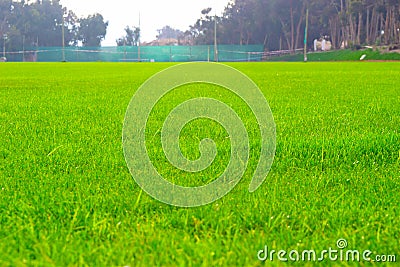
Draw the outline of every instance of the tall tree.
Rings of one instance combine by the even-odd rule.
[[[83,46],[90,47],[97,47],[101,46],[101,43],[104,39],[107,31],[108,23],[104,21],[103,15],[96,13],[98,14],[90,15],[86,18],[79,19],[79,25],[80,23],[79,32],[79,40],[82,41]]]
[[[139,44],[140,34],[140,29],[139,27],[135,27],[131,28],[128,26],[126,26],[124,30],[125,30],[126,35],[116,40],[118,46],[136,46]]]
[[[190,27],[190,31],[192,34],[194,38],[194,43],[198,45],[203,45],[207,44],[210,45],[213,43],[214,37],[214,27],[215,23],[214,21],[215,17],[210,14],[212,10],[212,8],[206,8],[201,11],[201,15],[200,19],[197,20],[195,24]]]
[[[301,41],[304,36],[305,18],[305,11],[309,8],[309,29],[310,43],[313,39],[322,37],[331,39],[334,48],[365,45],[400,43],[400,0],[394,0],[233,0],[227,6],[223,15],[217,18],[209,14],[210,9],[204,10],[201,17],[190,29],[195,43],[202,44],[212,44],[213,24],[216,18],[218,25],[218,42],[229,44],[264,44],[265,48],[270,50],[282,49],[294,50],[303,46]]]
[[[76,15],[62,6],[58,0],[44,0],[36,2],[28,3],[21,1],[0,0],[0,35],[7,34],[8,38],[8,50],[20,50],[25,47],[26,48],[39,45],[42,46],[62,46],[62,28],[64,25],[65,41],[65,45],[76,45],[77,28],[78,28]]]
[[[158,40],[165,39],[169,39],[173,38],[174,39],[178,39],[183,33],[181,30],[175,29],[168,25],[166,26],[165,26],[161,29],[157,30],[158,32],[157,38]]]

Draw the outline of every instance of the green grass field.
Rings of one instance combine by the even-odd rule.
[[[209,135],[214,138],[221,154],[211,168],[201,173],[186,177],[167,163],[163,156],[157,132],[167,112],[175,105],[188,98],[207,95],[223,100],[236,109],[248,128],[252,150],[249,167],[239,185],[228,195],[212,204],[196,208],[177,208],[158,202],[142,192],[130,175],[124,159],[121,138],[125,111],[133,94],[144,81],[170,64],[57,63],[39,64],[0,63],[0,266],[265,266],[288,266],[276,259],[262,263],[256,255],[265,245],[274,250],[312,250],[337,249],[336,241],[342,237],[348,241],[347,249],[370,250],[375,255],[396,255],[400,265],[400,63],[233,63],[229,64],[248,75],[260,88],[270,104],[277,128],[277,149],[275,161],[265,183],[253,194],[247,190],[259,153],[258,134],[249,109],[227,91],[211,86],[193,85],[178,89],[154,111],[147,134],[150,138],[151,156],[160,172],[177,183],[202,184],[217,176],[225,168],[229,146],[225,131],[218,125],[208,122],[197,121],[185,128],[181,137],[183,153],[194,160],[199,156],[197,139]],[[393,266],[397,263],[333,262],[326,260],[320,266]],[[297,262],[298,266],[313,266],[316,262]]]

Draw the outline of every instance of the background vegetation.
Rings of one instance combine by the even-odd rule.
[[[231,44],[264,44],[267,50],[293,50],[303,47],[304,31],[306,20],[306,11],[309,10],[309,35],[308,44],[310,48],[314,39],[324,37],[332,41],[333,48],[338,49],[342,44],[346,47],[365,45],[386,44],[400,43],[400,1],[395,0],[271,0],[235,0],[226,7],[224,14],[220,17],[215,17],[210,7],[202,11],[202,16],[185,34],[186,38],[191,38],[195,44],[211,44],[214,39],[214,24],[217,19],[218,43]]]
[[[62,46],[63,24],[64,26],[64,46],[75,46],[79,43],[84,46],[100,46],[102,41],[105,37],[108,24],[101,14],[94,14],[84,18],[78,18],[72,10],[69,10],[61,5],[59,0],[47,0],[27,2],[28,1],[0,0],[0,37],[3,42],[5,34],[7,38],[6,46],[8,51],[15,51],[38,46],[46,47],[47,46]]]
[[[304,33],[307,9],[309,13],[309,33],[308,44],[310,48],[314,39],[323,37],[332,41],[333,48],[337,49],[341,47],[358,47],[364,45],[391,45],[400,43],[400,0],[234,0],[229,3],[222,15],[214,16],[212,8],[206,8],[199,13],[200,18],[188,29],[176,29],[166,26],[159,30],[158,38],[172,38],[179,39],[179,43],[184,45],[207,44],[214,44],[215,22],[217,22],[217,40],[219,44],[263,44],[266,50],[294,50],[303,47]],[[66,34],[65,45],[100,46],[106,34],[107,24],[101,14],[94,14],[85,18],[78,18],[73,11],[61,6],[60,0],[43,0],[30,2],[10,0],[0,0],[0,39],[4,34],[8,34],[7,50],[22,50],[22,46],[62,46],[62,27],[64,23]],[[140,31],[138,27],[127,27],[125,29],[127,35],[115,41],[117,45],[138,45]]]

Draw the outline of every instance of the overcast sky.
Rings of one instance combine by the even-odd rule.
[[[208,7],[212,7],[220,15],[230,0],[135,0],[112,0],[108,1],[92,0],[61,0],[62,5],[75,12],[79,17],[97,13],[101,13],[109,24],[106,39],[102,44],[104,46],[116,46],[115,40],[124,35],[124,30],[125,26],[138,26],[139,22],[139,14],[140,12],[142,34],[141,41],[149,41],[154,40],[157,34],[157,30],[167,25],[184,31],[188,29],[191,24],[192,26],[201,15],[201,10]]]

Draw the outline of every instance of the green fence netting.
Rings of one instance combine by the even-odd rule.
[[[161,46],[123,47],[71,47],[40,47],[29,49],[25,51],[9,52],[6,54],[8,61],[26,61],[49,62],[55,62],[65,60],[71,62],[94,62],[98,61],[105,62],[135,62],[139,61],[148,62],[176,62],[199,61],[258,61],[262,60],[264,50],[263,45],[221,45],[217,46],[217,53],[214,52],[214,46],[202,45],[204,46]]]

